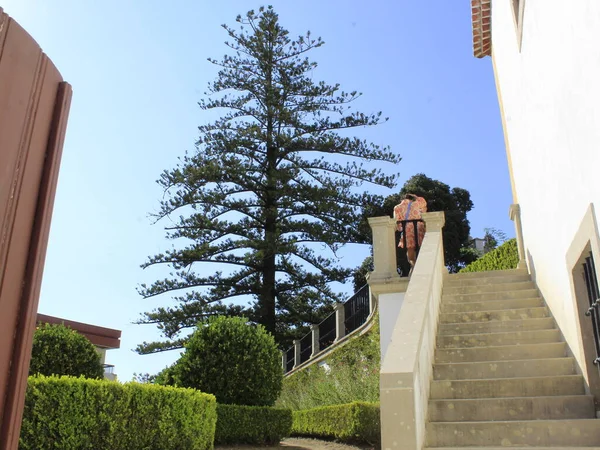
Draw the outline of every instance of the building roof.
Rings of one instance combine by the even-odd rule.
[[[472,16],[473,44],[473,48],[474,56],[478,58],[482,58],[486,56],[491,56],[492,43],[491,24],[491,0],[471,0]]]
[[[78,332],[88,338],[95,346],[110,349],[115,349],[120,348],[120,343],[121,331],[97,326],[46,315],[37,313],[37,323],[62,324]]]

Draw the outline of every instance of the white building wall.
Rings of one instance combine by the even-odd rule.
[[[507,142],[512,162],[516,201],[521,207],[524,240],[530,268],[564,335],[578,360],[582,360],[574,302],[565,255],[591,202],[600,209],[600,0],[524,0],[524,14],[522,44],[520,53],[510,0],[492,0],[492,42],[497,81],[504,111]]]

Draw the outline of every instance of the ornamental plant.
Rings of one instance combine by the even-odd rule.
[[[104,371],[99,354],[92,343],[86,337],[63,325],[51,324],[42,324],[36,328],[33,339],[33,343],[29,374],[34,375],[39,374],[48,376],[55,375],[65,375],[77,377],[81,376],[98,379],[103,378]]]
[[[185,351],[172,370],[173,379],[178,386],[197,389],[215,396],[219,404],[232,404],[254,406],[272,406],[280,393],[282,385],[281,355],[272,335],[267,332],[263,326],[250,324],[247,319],[240,317],[215,317],[200,326],[191,336],[185,347]]]

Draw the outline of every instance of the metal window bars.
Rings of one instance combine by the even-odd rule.
[[[590,308],[584,314],[591,318],[595,344],[596,352],[596,357],[593,362],[596,366],[600,361],[600,313],[599,309],[600,305],[600,292],[593,256],[590,251],[590,255],[586,257],[583,265],[584,275]]]

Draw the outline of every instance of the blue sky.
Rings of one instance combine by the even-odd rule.
[[[39,309],[43,313],[122,330],[122,349],[109,352],[106,362],[113,363],[121,380],[129,380],[134,372],[155,373],[177,357],[176,352],[140,357],[132,351],[136,344],[158,338],[157,328],[130,324],[143,312],[169,301],[168,297],[142,300],[134,290],[139,283],[153,281],[158,272],[138,267],[147,257],[172,245],[164,239],[163,224],[153,225],[147,214],[156,210],[162,193],[155,182],[162,170],[175,166],[176,158],[194,147],[198,125],[208,120],[197,107],[208,82],[215,78],[216,68],[205,60],[225,54],[223,22],[232,25],[236,16],[264,4],[247,1],[223,0],[217,2],[184,0],[161,2],[153,0],[104,1],[60,0],[3,0],[0,5],[36,39],[73,87],[74,92],[55,205]],[[404,158],[399,166],[400,184],[418,172],[470,191],[476,208],[469,215],[473,235],[482,236],[484,227],[497,227],[513,237],[513,226],[508,217],[511,194],[501,124],[490,59],[478,60],[472,56],[469,1],[430,0],[426,2],[378,0],[307,0],[300,2],[281,0],[271,2],[280,16],[281,24],[295,36],[309,30],[327,43],[308,56],[320,65],[314,72],[315,79],[340,84],[343,89],[364,92],[355,107],[365,112],[381,111],[391,119],[381,126],[358,133],[380,145],[389,145]],[[368,250],[352,248],[344,252],[343,264],[359,265]]]

